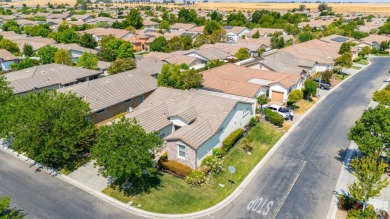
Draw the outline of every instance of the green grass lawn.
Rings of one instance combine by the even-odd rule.
[[[188,213],[198,211],[212,206],[218,203],[228,196],[244,179],[279,139],[283,135],[283,131],[267,123],[261,122],[249,131],[248,135],[239,141],[235,146],[224,158],[224,172],[212,178],[209,186],[204,188],[198,187],[191,187],[185,181],[166,174],[162,175],[162,182],[159,188],[150,190],[150,192],[134,196],[126,196],[121,192],[109,187],[102,192],[125,203],[132,201],[132,206],[138,207],[145,210],[161,213]],[[231,165],[235,166],[236,172],[233,176],[234,183],[231,189],[229,184],[230,174],[226,168]],[[254,148],[251,155],[246,154],[240,147],[245,144],[249,144]],[[224,184],[226,187],[220,187],[219,184]]]
[[[362,68],[357,66],[352,66],[351,69],[360,70]]]
[[[359,61],[354,63],[362,64],[363,65],[367,65],[370,63],[366,60],[362,59]]]
[[[339,81],[344,80],[350,76],[349,74],[343,74],[345,75],[341,74],[335,74],[336,81],[337,80],[341,80]]]

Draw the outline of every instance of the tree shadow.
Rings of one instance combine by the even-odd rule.
[[[351,149],[347,148],[349,149],[342,149],[338,151],[338,156],[335,157],[336,161],[337,160],[344,165],[343,169],[344,168],[350,173],[354,172],[354,170],[350,165],[351,161],[356,158],[356,157],[361,156],[361,152],[357,149],[355,148]],[[347,160],[346,157],[349,156],[349,157]]]
[[[126,195],[131,196],[132,196],[144,193],[148,193],[152,188],[156,189],[161,186],[161,176],[163,175],[161,172],[157,171],[156,173],[152,174],[145,174],[141,177],[133,179],[132,180],[127,186],[122,186],[118,188]]]
[[[342,163],[344,163],[344,160],[347,153],[348,149],[342,149],[338,151],[338,154],[335,158],[336,160]]]

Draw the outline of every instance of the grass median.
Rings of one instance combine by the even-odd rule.
[[[250,130],[248,134],[236,144],[224,158],[224,172],[211,178],[211,184],[207,187],[191,187],[182,179],[176,178],[167,174],[163,174],[161,184],[158,188],[153,189],[149,192],[134,196],[127,196],[118,190],[108,187],[102,192],[125,203],[132,202],[132,206],[137,207],[149,211],[160,213],[168,213],[173,214],[194,212],[208,208],[220,202],[233,192],[237,187],[280,138],[284,132],[267,123],[261,122]],[[227,166],[235,166],[236,172],[233,176],[234,183],[231,189],[229,184],[230,174],[227,170]],[[252,154],[248,155],[240,147],[245,144],[250,144],[253,148]],[[225,187],[220,187],[221,183]]]

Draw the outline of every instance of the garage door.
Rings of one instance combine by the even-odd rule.
[[[278,102],[283,103],[283,101],[284,93],[280,92],[272,91],[271,100],[275,102]]]

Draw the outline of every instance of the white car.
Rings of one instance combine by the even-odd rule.
[[[289,119],[290,117],[290,110],[288,108],[277,105],[273,105],[275,104],[267,106],[265,107],[267,108],[275,112],[276,112],[282,116],[283,116],[284,119]]]

